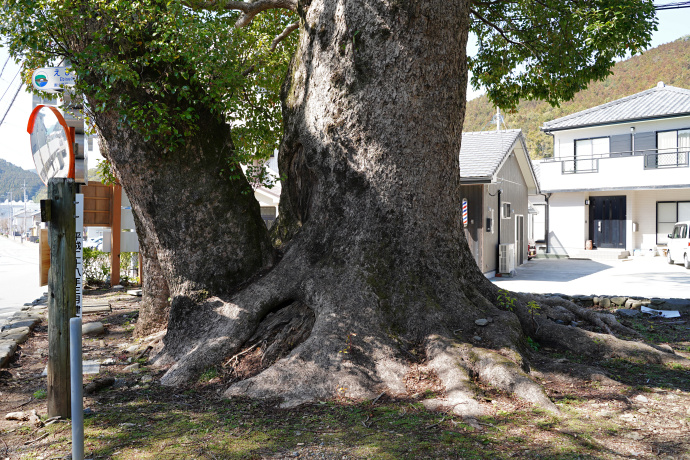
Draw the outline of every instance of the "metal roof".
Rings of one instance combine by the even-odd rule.
[[[590,126],[603,125],[631,121],[659,118],[665,118],[684,115],[690,115],[690,90],[665,85],[662,81],[654,88],[579,112],[544,123],[541,129],[546,132]]]
[[[472,179],[484,179],[491,178],[498,170],[504,159],[510,152],[517,139],[521,136],[521,129],[511,129],[513,130],[493,131],[467,132],[462,132],[462,141],[460,155],[460,175],[463,180]]]

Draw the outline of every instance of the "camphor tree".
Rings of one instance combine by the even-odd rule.
[[[225,394],[279,398],[285,406],[339,395],[364,399],[384,392],[403,394],[412,362],[428,367],[446,388],[443,403],[468,418],[482,413],[473,383],[476,378],[550,410],[557,410],[529,374],[530,351],[525,338],[595,357],[618,355],[658,362],[685,362],[681,358],[636,341],[618,338],[634,335],[611,316],[593,313],[567,302],[542,300],[538,310],[530,297],[500,292],[480,273],[467,246],[460,223],[460,175],[458,163],[469,66],[475,83],[487,86],[490,98],[503,107],[514,107],[520,98],[542,98],[554,103],[571,97],[591,80],[605,78],[615,58],[644,49],[654,28],[653,5],[647,0],[610,1],[322,0],[261,0],[253,1],[187,1],[184,8],[174,2],[74,2],[50,6],[63,13],[63,24],[35,9],[33,2],[6,1],[3,32],[10,37],[16,53],[42,45],[34,31],[51,21],[55,28],[46,57],[68,55],[81,77],[80,88],[95,109],[94,120],[108,148],[107,154],[141,221],[140,238],[150,239],[172,298],[165,345],[156,363],[167,368],[163,384],[184,384],[209,367],[243,360],[251,370],[232,383]],[[298,29],[297,44],[281,90],[283,133],[278,160],[283,181],[279,224],[273,229],[274,251],[238,164],[246,159],[222,116],[241,111],[242,104],[224,100],[215,83],[221,63],[237,69],[238,78],[270,65],[270,53],[260,54],[251,63],[239,57],[254,44],[243,41],[257,21],[277,31],[276,43]],[[563,326],[550,319],[565,316],[589,321],[599,332]],[[480,38],[479,54],[468,60],[465,47],[470,29]],[[475,319],[492,318],[477,344]],[[237,27],[208,34],[206,28],[226,26],[234,19]],[[250,105],[267,92],[257,91],[245,103]],[[176,44],[188,40],[192,53]],[[95,57],[109,57],[105,66]]]

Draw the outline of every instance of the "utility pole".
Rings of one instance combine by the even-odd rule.
[[[26,182],[24,179],[23,190],[23,201],[24,205],[23,226],[23,230],[21,240],[23,242],[26,235]]]
[[[14,192],[10,191],[6,193],[10,196],[10,202],[9,200],[10,208],[10,219],[9,223],[10,231],[13,237],[14,240],[15,238],[13,228],[13,193]]]

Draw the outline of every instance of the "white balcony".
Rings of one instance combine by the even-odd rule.
[[[540,165],[540,189],[544,192],[595,190],[671,188],[676,185],[683,186],[690,184],[690,179],[688,167],[690,155],[688,151],[665,150],[639,151],[585,156],[553,158],[542,161]]]

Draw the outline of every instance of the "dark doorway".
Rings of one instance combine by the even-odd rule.
[[[626,196],[607,196],[605,197],[590,197],[589,218],[590,222],[590,226],[589,230],[591,238],[595,247],[602,248],[626,248]]]

